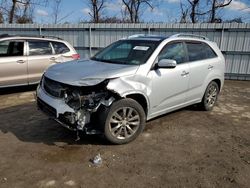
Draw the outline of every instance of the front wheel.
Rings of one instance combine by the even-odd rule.
[[[219,88],[217,83],[214,81],[213,81],[208,84],[210,85],[208,85],[202,100],[201,105],[203,109],[207,111],[211,111],[213,108],[215,104],[215,103],[217,100],[219,92]]]
[[[146,118],[145,112],[144,111],[141,105],[136,101],[132,99],[122,99],[113,103],[107,111],[102,115],[106,114],[106,118],[104,118],[104,134],[107,140],[114,144],[124,144],[130,142],[136,138],[143,130],[145,126]]]

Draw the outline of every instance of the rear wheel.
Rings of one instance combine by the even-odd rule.
[[[141,105],[136,101],[132,99],[122,99],[113,103],[110,107],[111,108],[106,109],[106,113],[102,114],[106,117],[103,118],[104,126],[104,134],[107,140],[114,144],[124,144],[130,142],[136,138],[143,130],[145,125],[146,118],[145,113]]]
[[[217,83],[214,81],[213,81],[208,84],[210,85],[208,85],[202,100],[201,105],[203,109],[207,111],[211,111],[213,108],[215,104],[215,103],[217,100],[219,92],[219,88]]]

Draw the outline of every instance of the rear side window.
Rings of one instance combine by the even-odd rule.
[[[24,48],[24,42],[22,41],[3,41],[1,42],[0,43],[0,57],[19,56],[23,56]]]
[[[58,42],[52,42],[52,44],[56,54],[62,54],[70,51],[70,50],[64,43]]]
[[[50,43],[51,42],[45,41],[29,41],[29,55],[51,55],[52,53],[52,49]]]
[[[216,57],[217,56],[213,50],[212,51],[211,47],[206,44],[202,43],[198,43],[186,42],[187,46],[189,61],[194,61],[207,59]]]
[[[158,57],[158,61],[160,61],[162,59],[169,59],[176,60],[177,64],[184,63],[186,60],[186,58],[184,46],[182,42],[175,42],[177,43],[172,43],[168,44],[163,48]]]

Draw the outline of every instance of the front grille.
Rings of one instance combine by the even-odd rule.
[[[52,117],[56,118],[57,112],[56,114],[56,109],[52,107],[46,103],[44,102],[39,98],[37,98],[37,104],[38,108],[44,112],[48,115]]]
[[[61,98],[62,98],[64,93],[64,89],[61,83],[58,82],[50,79],[44,76],[43,79],[43,87],[45,91],[49,94],[54,97]]]

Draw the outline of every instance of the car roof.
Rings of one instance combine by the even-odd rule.
[[[64,41],[64,40],[58,37],[50,36],[40,36],[24,35],[13,35],[3,34],[1,35],[0,36],[0,40],[3,39],[26,39],[41,40],[57,41]]]

